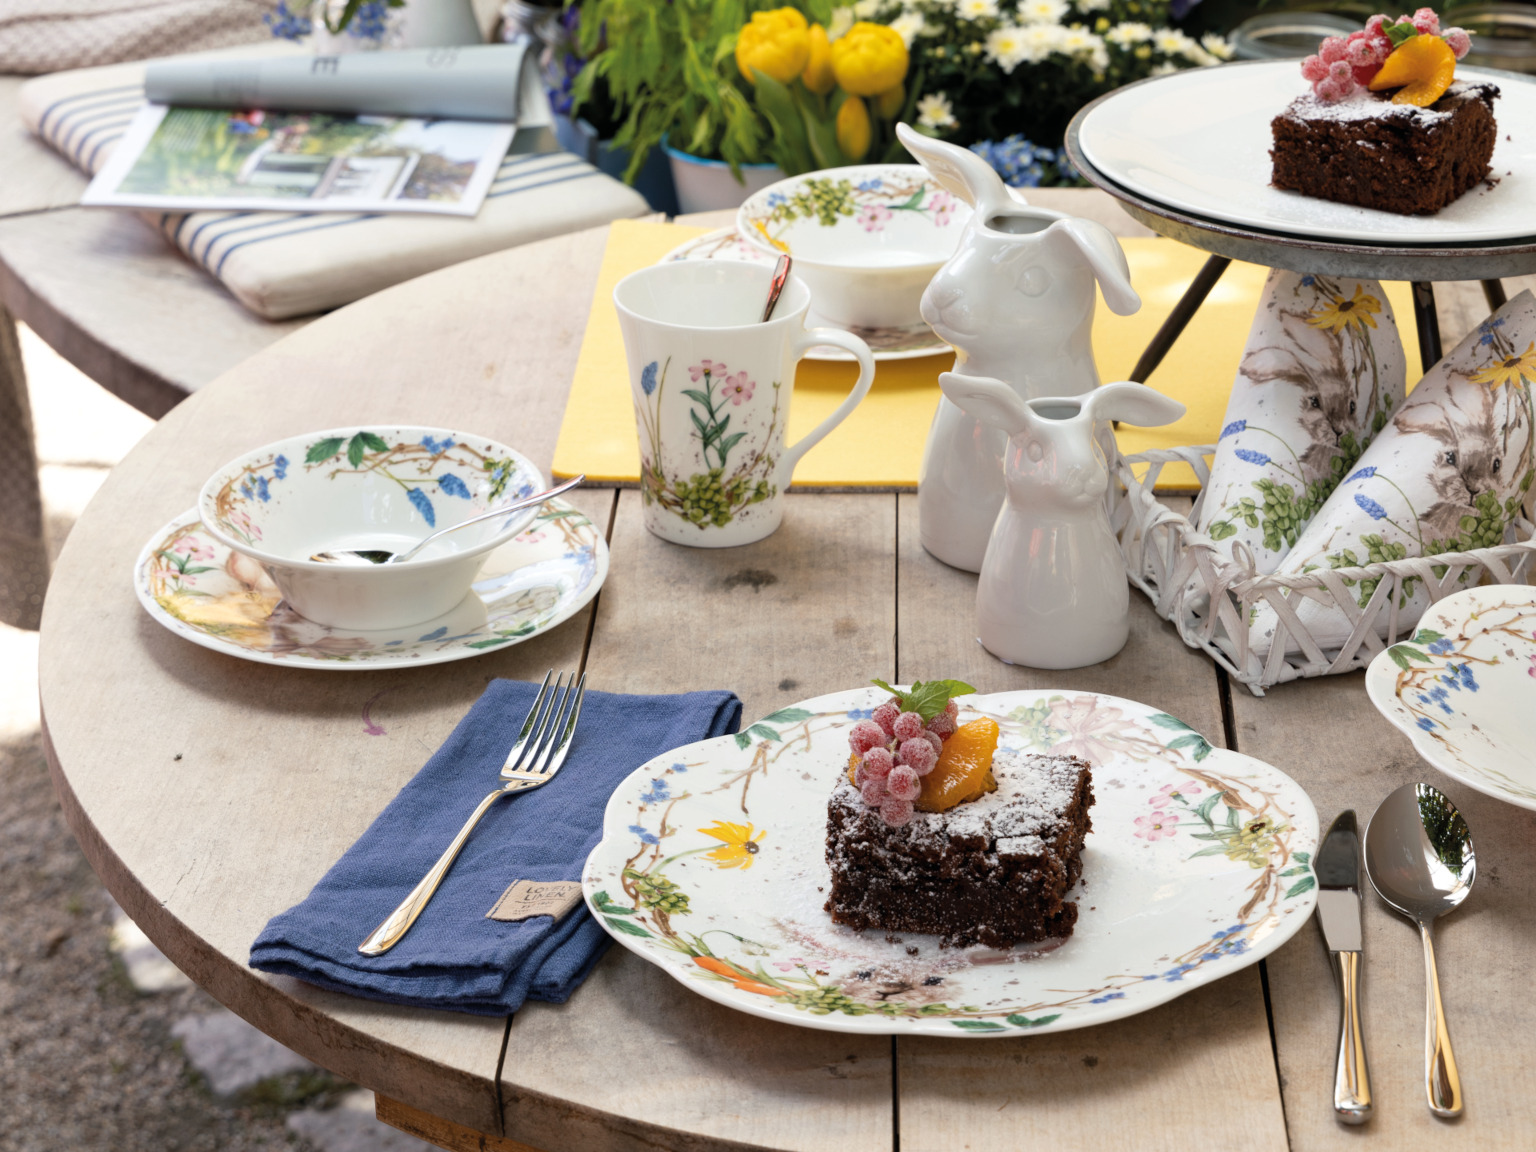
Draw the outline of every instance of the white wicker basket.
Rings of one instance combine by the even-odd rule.
[[[1521,517],[1511,524],[1508,542],[1496,547],[1287,576],[1257,574],[1250,549],[1236,541],[1235,562],[1207,535],[1196,530],[1215,446],[1197,446],[1147,452],[1120,458],[1117,468],[1123,491],[1116,486],[1110,517],[1133,583],[1150,597],[1158,614],[1173,623],[1187,644],[1202,649],[1256,695],[1280,682],[1363,669],[1377,653],[1411,634],[1417,619],[1398,621],[1403,580],[1419,580],[1432,602],[1464,588],[1486,583],[1527,583],[1536,551],[1536,525]],[[1342,647],[1325,649],[1296,615],[1296,592],[1336,609],[1353,625]],[[1171,462],[1188,464],[1202,486],[1188,517],[1158,502],[1152,490],[1163,467]],[[1251,610],[1263,602],[1278,616],[1278,627],[1266,655],[1251,652],[1248,625]],[[1362,608],[1347,582],[1379,579],[1370,601]],[[1139,480],[1134,470],[1148,466]]]

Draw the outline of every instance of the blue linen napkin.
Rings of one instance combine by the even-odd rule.
[[[588,692],[566,763],[549,785],[497,802],[483,818],[429,905],[399,944],[381,956],[365,956],[356,949],[426,873],[479,801],[497,786],[499,771],[537,692],[535,684],[496,679],[440,748],[301,903],[271,919],[251,947],[250,966],[364,998],[485,1015],[514,1013],[527,998],[563,1003],[607,948],[609,937],[581,905],[555,923],[548,915],[507,923],[485,915],[514,880],[579,881],[585,860],[601,837],[604,808],[617,785],[644,762],[679,746],[738,731],[743,705],[733,693],[720,691],[648,696]]]

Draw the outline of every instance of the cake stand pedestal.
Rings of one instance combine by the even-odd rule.
[[[1233,259],[1305,273],[1411,282],[1422,366],[1427,372],[1443,354],[1434,296],[1434,281],[1480,280],[1491,311],[1506,303],[1501,278],[1536,273],[1536,235],[1507,241],[1449,246],[1421,245],[1385,246],[1350,243],[1243,226],[1186,213],[1123,187],[1091,165],[1081,147],[1080,129],[1089,113],[1116,93],[1110,93],[1082,108],[1069,124],[1065,144],[1070,161],[1089,182],[1116,198],[1131,217],[1156,232],[1212,254],[1148,346],[1132,372],[1131,379],[1145,383]]]

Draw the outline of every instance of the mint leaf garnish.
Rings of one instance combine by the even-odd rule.
[[[1419,34],[1411,21],[1405,19],[1394,24],[1382,26],[1382,30],[1388,37],[1393,47],[1396,48],[1408,40]]]
[[[944,711],[951,697],[977,692],[974,687],[962,681],[948,679],[914,683],[909,691],[903,693],[881,679],[875,679],[871,682],[895,696],[902,710],[918,713],[925,724]]]

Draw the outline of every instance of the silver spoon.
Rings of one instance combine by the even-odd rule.
[[[761,322],[766,323],[771,318],[788,277],[792,263],[791,257],[786,253],[779,256],[771,279],[769,295]]]
[[[465,527],[509,514],[544,502],[575,488],[585,480],[584,474],[542,492],[523,497],[430,534],[404,552],[396,553],[381,549],[341,550],[315,553],[308,558],[314,562],[348,564],[394,564],[409,560],[436,539]]]
[[[1426,969],[1426,1086],[1429,1106],[1435,1115],[1452,1119],[1462,1113],[1461,1089],[1441,1000],[1431,932],[1432,921],[1457,907],[1469,893],[1477,872],[1470,830],[1450,799],[1429,784],[1408,784],[1394,791],[1376,808],[1366,832],[1364,848],[1367,872],[1378,893],[1389,906],[1419,925]]]

